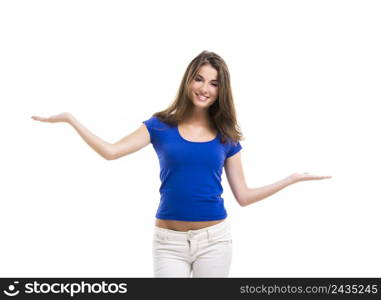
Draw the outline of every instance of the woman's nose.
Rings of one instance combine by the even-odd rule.
[[[209,90],[208,89],[207,84],[203,84],[201,88],[202,92],[205,93]]]

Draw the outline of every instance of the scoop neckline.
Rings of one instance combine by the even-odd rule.
[[[174,127],[176,127],[176,131],[179,137],[186,142],[196,144],[202,144],[214,142],[216,139],[217,141],[218,135],[219,137],[219,133],[218,130],[216,135],[212,140],[203,142],[191,141],[188,140],[184,138],[181,134],[179,130],[179,128],[178,124]]]

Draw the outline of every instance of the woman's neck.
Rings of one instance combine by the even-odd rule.
[[[211,119],[209,115],[208,111],[202,110],[194,110],[184,119],[182,123],[184,123],[196,126],[205,126],[210,127],[212,124]]]

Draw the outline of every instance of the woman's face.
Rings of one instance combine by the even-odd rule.
[[[211,65],[207,64],[200,67],[199,71],[195,77],[191,82],[189,87],[190,91],[191,99],[194,105],[201,108],[201,107],[205,108],[211,106],[216,100],[218,96],[218,72]]]

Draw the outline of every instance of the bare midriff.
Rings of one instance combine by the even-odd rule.
[[[155,226],[162,228],[178,231],[181,231],[196,230],[211,226],[220,223],[226,219],[208,221],[200,221],[194,222],[186,221],[168,220],[160,219],[156,219]]]

